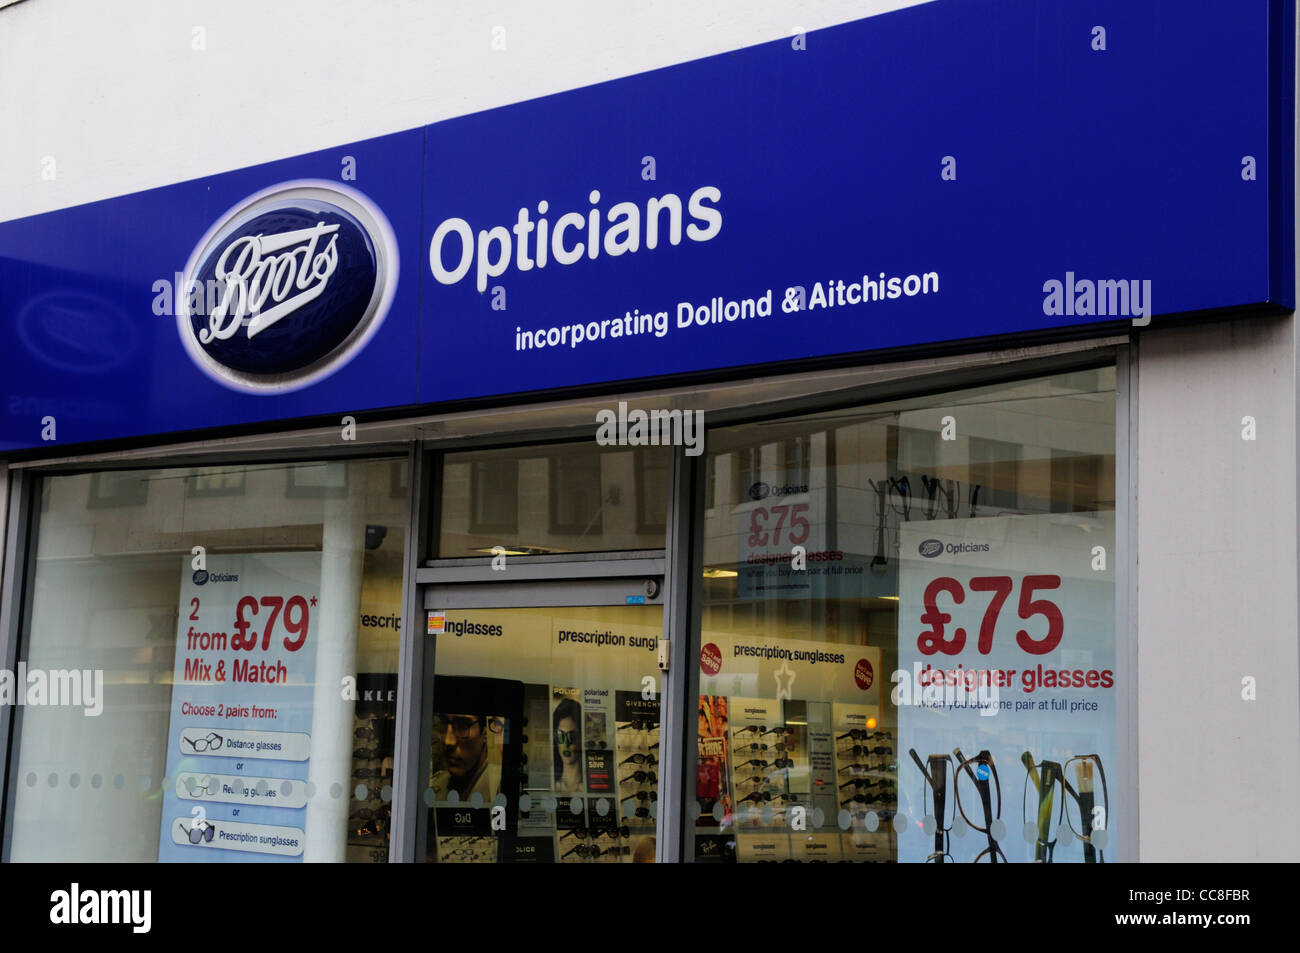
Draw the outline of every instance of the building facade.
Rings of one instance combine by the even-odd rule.
[[[691,4],[426,6],[196,4],[190,9],[29,0],[1,7],[0,313],[10,346],[0,353],[0,624],[5,860],[464,862],[1062,862],[1282,860],[1300,847],[1300,825],[1283,800],[1300,776],[1294,180],[1295,8],[1288,2],[1091,5],[991,2],[750,4],[732,19]]]

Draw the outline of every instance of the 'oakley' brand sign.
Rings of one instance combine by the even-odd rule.
[[[329,182],[306,180],[282,184],[254,195],[235,207],[208,232],[192,254],[177,292],[177,319],[182,340],[193,361],[211,377],[234,389],[261,394],[283,393],[312,384],[344,366],[379,329],[395,291],[398,263],[395,237],[383,213],[358,191]],[[216,287],[217,292],[207,297],[207,309],[191,310],[204,296],[190,297],[188,290]]]

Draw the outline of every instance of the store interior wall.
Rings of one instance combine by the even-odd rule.
[[[37,0],[0,9],[0,123],[10,147],[0,152],[0,221],[111,197],[355,141],[736,49],[913,5],[913,0],[757,0],[702,3],[686,0],[622,3],[593,0],[541,3],[530,0],[459,0],[441,3],[413,0],[364,5],[343,0],[194,0],[181,4],[148,0]],[[194,139],[175,130],[207,128],[213,107],[235,119],[228,134]]]
[[[1293,861],[1300,846],[1300,818],[1293,801],[1300,779],[1300,685],[1297,681],[1297,509],[1296,320],[1291,315],[1161,329],[1158,318],[1138,339],[1136,471],[1137,475],[1138,754],[1141,862]],[[1256,439],[1243,439],[1243,417],[1255,418]],[[1248,699],[1246,678],[1254,679],[1254,699]]]

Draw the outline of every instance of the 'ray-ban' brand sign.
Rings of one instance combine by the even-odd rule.
[[[394,294],[398,269],[396,243],[386,217],[358,191],[328,182],[306,180],[282,184],[249,197],[217,222],[194,250],[177,293],[176,310],[180,335],[190,356],[205,373],[229,387],[251,393],[272,394],[295,390],[328,376],[346,364],[379,329]],[[208,295],[189,296],[186,288],[213,289]]]

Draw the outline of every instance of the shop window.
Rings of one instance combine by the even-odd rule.
[[[711,434],[706,467],[715,474],[738,464],[737,486],[758,478],[756,446],[779,427],[782,466],[800,458],[788,434],[803,431],[807,447],[834,446],[834,453],[810,460],[807,493],[769,492],[761,501],[742,496],[705,512],[703,596],[697,652],[701,658],[698,725],[688,745],[697,782],[687,794],[688,851],[699,862],[1099,862],[1112,858],[1125,832],[1111,824],[1120,798],[1132,789],[1116,761],[1117,711],[1116,648],[1114,566],[1096,555],[1114,552],[1115,371],[1104,368],[721,429]],[[957,423],[953,441],[940,440],[937,422],[951,414]]]
[[[662,534],[666,532],[669,468],[669,459],[666,454],[638,451],[636,457],[637,519],[637,532],[641,534]]]
[[[471,465],[470,532],[481,534],[515,534],[518,530],[518,506],[519,490],[517,461],[511,460],[475,461]]]
[[[604,494],[601,468],[601,455],[595,451],[569,451],[552,455],[549,460],[549,482],[550,532],[557,535],[574,535],[582,537],[592,534],[599,536],[603,531]],[[611,491],[611,504],[620,494],[616,491]]]
[[[661,549],[664,545],[663,515],[667,507],[669,447],[603,448],[586,442],[456,452],[441,457],[441,497],[436,512],[437,557],[491,556],[494,547],[502,547],[509,555],[538,555],[573,552]]]
[[[23,622],[22,660],[48,689],[16,712],[9,776],[10,859],[17,861],[385,861],[388,853],[406,504],[389,496],[393,460],[379,459],[44,476],[29,609]],[[236,507],[227,493],[242,492]]]

